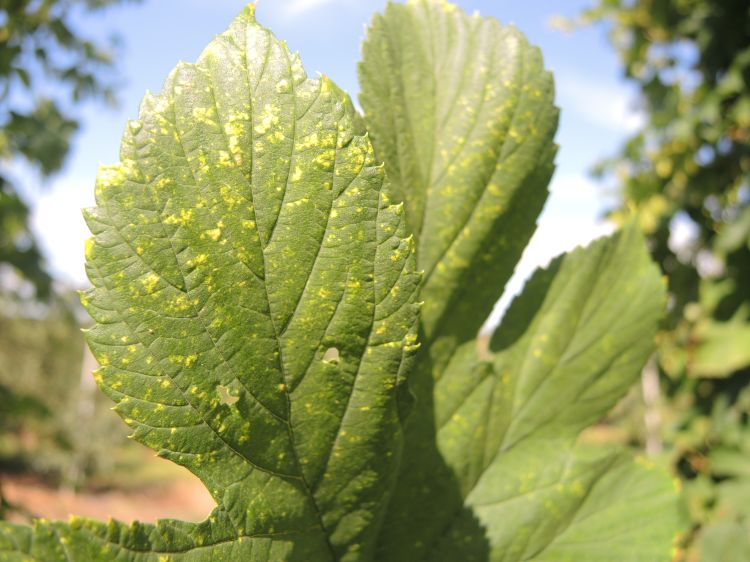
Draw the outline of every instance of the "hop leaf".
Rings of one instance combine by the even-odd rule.
[[[158,94],[145,96],[138,121],[130,121],[123,138],[120,164],[101,168],[96,188],[97,206],[85,214],[94,237],[87,247],[87,269],[94,287],[82,299],[96,323],[87,338],[102,368],[96,374],[99,385],[116,403],[116,410],[133,429],[134,438],[199,476],[219,505],[201,526],[166,521],[156,526],[104,526],[86,521],[70,525],[39,523],[32,540],[21,530],[23,550],[41,560],[58,548],[78,560],[127,556],[130,550],[188,555],[199,549],[211,558],[281,560],[355,559],[372,549],[384,508],[381,497],[394,478],[402,440],[397,404],[402,362],[414,345],[415,294],[418,278],[400,206],[394,204],[350,100],[328,78],[308,79],[297,56],[256,22],[251,6],[208,46],[195,64],[179,64]],[[92,556],[91,548],[100,543],[103,551]]]

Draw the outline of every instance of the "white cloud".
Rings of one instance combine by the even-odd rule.
[[[566,175],[554,176],[550,186],[550,203],[561,212],[569,213],[574,212],[577,216],[586,215],[586,220],[595,220],[604,215],[608,211],[615,207],[618,200],[618,192],[612,186],[597,182],[588,175],[580,175],[570,174]]]
[[[513,298],[520,293],[525,283],[537,268],[546,266],[553,258],[578,246],[586,245],[595,239],[613,232],[614,224],[602,218],[601,192],[598,186],[585,177],[571,176],[562,176],[554,179],[550,187],[551,193],[544,211],[537,222],[539,226],[522,256],[513,275],[506,286],[504,294],[495,306],[483,329],[486,333],[498,324]]]
[[[567,110],[573,111],[579,116],[590,123],[616,131],[630,133],[644,125],[645,114],[634,106],[634,96],[625,84],[603,80],[562,69],[557,71],[555,75],[557,87],[559,94],[559,105]]]
[[[606,221],[589,222],[581,221],[576,218],[561,218],[552,220],[548,217],[543,216],[540,220],[538,228],[522,256],[513,275],[506,286],[504,294],[496,304],[489,318],[485,324],[484,332],[491,331],[498,324],[514,297],[520,293],[525,283],[537,268],[544,267],[555,257],[576,247],[586,245],[595,239],[613,232],[614,228],[612,224]]]
[[[284,7],[287,15],[300,15],[328,4],[335,2],[336,0],[290,0]]]
[[[33,205],[32,226],[39,240],[53,274],[62,281],[80,287],[88,285],[84,264],[84,242],[91,235],[82,217],[81,209],[94,205],[93,194],[94,190],[91,177],[81,181],[71,178],[56,184],[36,198]]]

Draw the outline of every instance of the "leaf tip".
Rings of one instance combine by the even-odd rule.
[[[258,2],[249,2],[245,7],[241,13],[240,17],[250,22],[256,22],[256,11]]]

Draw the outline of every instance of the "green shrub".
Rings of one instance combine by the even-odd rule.
[[[370,27],[361,66],[363,119],[329,78],[308,79],[298,57],[256,22],[252,5],[191,64],[180,64],[167,79],[162,93],[144,98],[139,119],[126,126],[120,164],[102,168],[97,183],[97,207],[85,213],[94,237],[87,247],[88,269],[94,288],[82,297],[96,324],[87,338],[102,367],[95,376],[139,441],[199,476],[218,506],[202,524],[170,520],[129,526],[74,518],[68,523],[37,522],[33,528],[0,526],[0,550],[8,560],[250,560],[255,561],[414,560],[668,560],[678,522],[674,489],[668,475],[622,451],[578,440],[578,433],[601,418],[630,387],[650,352],[665,289],[635,227],[558,258],[533,276],[485,347],[476,336],[534,231],[552,173],[557,119],[551,76],[519,31],[490,19],[466,15],[448,3],[422,0],[390,7]]]

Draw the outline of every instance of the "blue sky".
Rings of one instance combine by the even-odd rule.
[[[554,1],[550,0],[457,0],[457,4],[465,10],[478,12],[518,26],[543,51],[546,66],[554,72],[561,123],[556,140],[561,146],[557,159],[558,167],[551,186],[552,192],[537,232],[508,290],[513,294],[535,266],[545,264],[552,256],[587,242],[610,228],[599,220],[606,203],[606,193],[587,177],[587,171],[596,160],[612,153],[640,120],[639,114],[632,110],[632,90],[620,78],[619,66],[602,28],[583,29],[567,35],[549,25],[552,16],[575,15],[590,2],[578,0]],[[79,18],[78,28],[87,35],[104,37],[115,31],[124,41],[118,63],[124,85],[119,91],[119,107],[112,109],[93,102],[80,110],[83,126],[64,171],[48,182],[47,189],[39,189],[34,178],[26,179],[34,208],[33,223],[51,268],[61,280],[80,287],[86,284],[83,262],[83,242],[88,235],[78,209],[93,204],[93,184],[98,164],[117,161],[120,134],[128,118],[136,117],[139,101],[146,90],[158,91],[164,78],[179,60],[195,60],[204,46],[243,8],[245,0],[145,0],[140,4],[126,4],[94,17]],[[365,26],[373,13],[383,8],[386,0],[259,0],[258,19],[300,53],[308,73],[324,72],[354,97],[358,93],[356,67]]]

